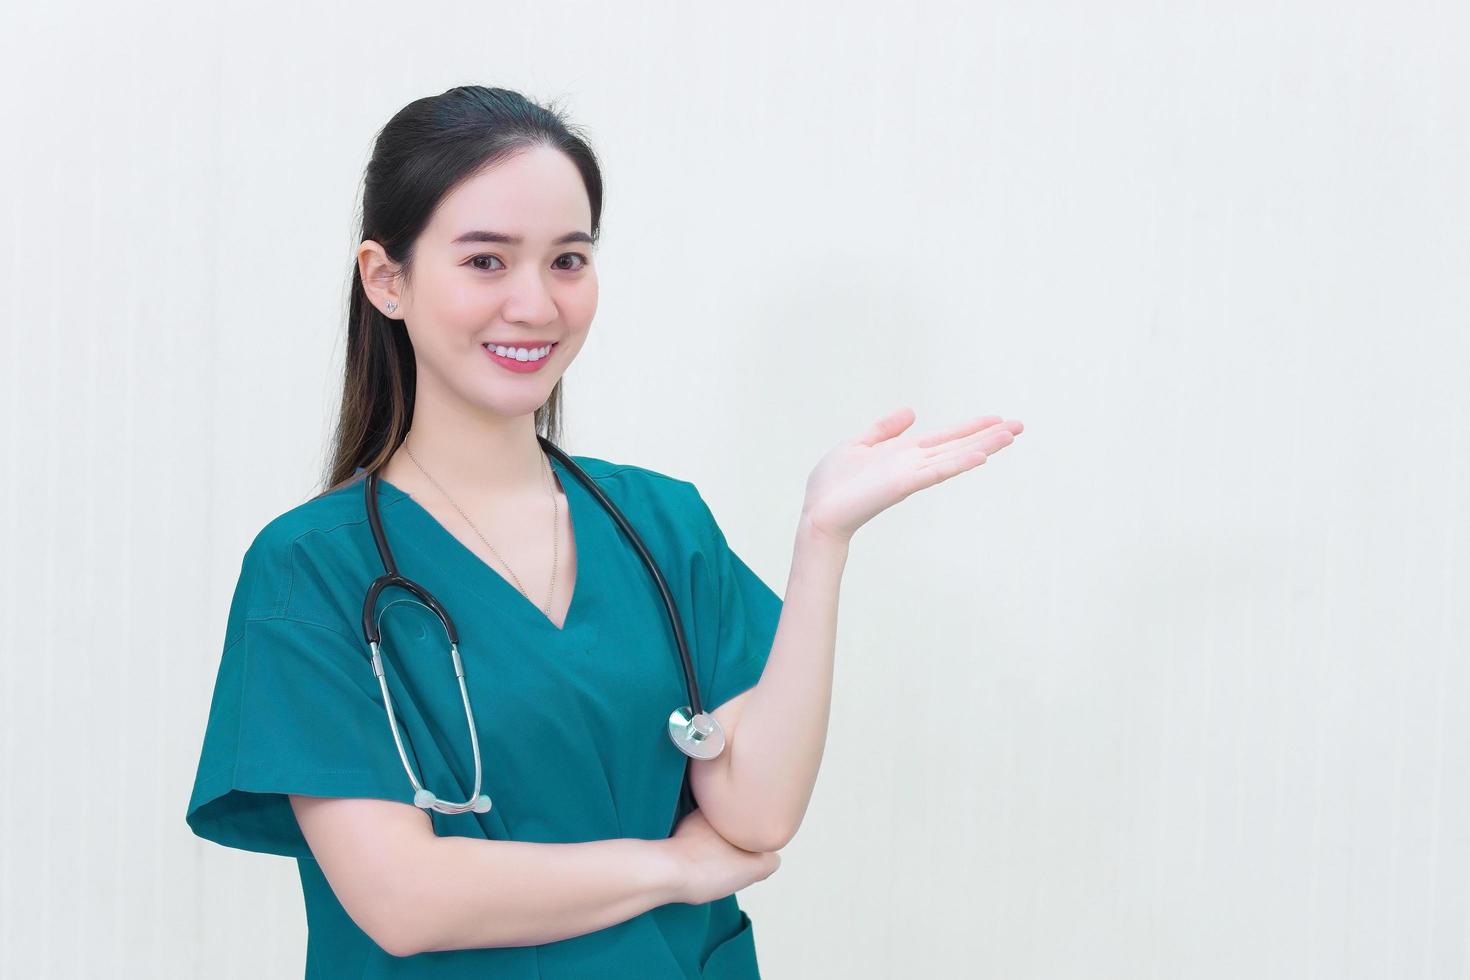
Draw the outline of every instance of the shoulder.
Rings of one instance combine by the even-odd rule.
[[[271,518],[255,535],[249,550],[263,556],[290,550],[301,544],[304,539],[331,534],[341,529],[365,524],[367,519],[363,485],[360,477],[347,484],[309,499]],[[383,506],[403,495],[380,485]]]
[[[363,480],[359,477],[349,483],[311,498],[271,518],[259,531],[253,544],[265,547],[290,543],[313,533],[329,533],[341,527],[366,522]],[[380,493],[385,504],[399,495],[380,485]]]
[[[370,541],[362,481],[358,480],[311,498],[269,519],[255,534],[243,556],[236,594],[237,612],[247,618],[289,617],[298,612],[295,607],[303,593],[299,583],[335,564],[360,555],[363,540]],[[383,487],[383,507],[402,495]]]
[[[699,542],[707,540],[715,529],[713,516],[694,483],[683,476],[626,462],[616,462],[592,456],[572,455],[572,459],[619,508],[625,510],[630,521],[641,526],[663,526],[676,537]]]
[[[635,495],[651,499],[658,498],[677,502],[698,494],[692,481],[672,474],[625,462],[615,462],[592,456],[569,454],[570,458],[590,477],[605,489],[614,488],[622,493]]]

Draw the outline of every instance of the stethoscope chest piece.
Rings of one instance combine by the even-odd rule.
[[[668,724],[669,736],[679,750],[692,758],[708,760],[718,757],[725,747],[726,737],[722,727],[712,714],[705,712],[691,715],[691,709],[687,706],[676,709],[671,713]]]

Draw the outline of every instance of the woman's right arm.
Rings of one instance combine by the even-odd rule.
[[[305,839],[339,901],[357,925],[386,951],[399,957],[427,951],[542,944],[603,929],[670,902],[709,902],[771,875],[779,864],[779,854],[746,852],[718,837],[698,809],[684,818],[671,839],[623,838],[570,843],[536,843],[435,835],[428,813],[408,804],[375,799],[290,796]]]

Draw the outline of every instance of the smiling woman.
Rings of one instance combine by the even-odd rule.
[[[383,127],[368,165],[348,318],[345,380],[332,459],[323,493],[267,522],[242,560],[186,820],[197,835],[228,846],[296,859],[309,922],[306,977],[377,976],[516,980],[758,978],[753,929],[733,893],[775,871],[780,857],[742,845],[773,839],[731,808],[706,820],[688,794],[691,761],[670,738],[670,707],[688,702],[668,607],[624,530],[594,498],[604,494],[638,531],[673,600],[705,711],[734,727],[737,700],[759,681],[784,603],[733,551],[692,482],[632,464],[556,454],[562,377],[584,343],[598,304],[595,252],[602,207],[601,173],[589,145],[554,112],[505,89],[464,86],[407,105]],[[363,593],[381,573],[375,533],[391,537],[398,570],[453,609],[458,641],[452,653],[430,606],[387,596],[365,611]],[[472,799],[478,770],[493,807],[444,812],[418,796],[405,764],[450,801]],[[381,629],[381,660],[370,658],[367,622]],[[375,489],[380,527],[368,520],[363,489]]]
[[[489,491],[527,485],[542,469],[535,446],[524,443],[528,434],[559,411],[560,377],[585,341],[598,301],[595,252],[602,187],[594,158],[584,143],[521,138],[501,129],[487,129],[473,147],[475,163],[464,175],[440,173],[447,186],[439,199],[403,202],[404,214],[427,213],[428,220],[416,236],[375,234],[365,224],[358,256],[350,350],[384,349],[415,365],[415,382],[427,381],[415,400],[414,413],[425,455],[441,456],[440,467],[467,484]],[[476,461],[449,446],[461,442],[465,406],[487,416],[516,421],[498,426],[496,437],[512,458],[509,466],[487,453]],[[392,467],[397,445],[383,439],[366,468]],[[340,484],[361,461],[340,452],[331,483]],[[395,417],[407,418],[406,394],[395,394]],[[493,354],[493,347],[527,350],[511,359]],[[533,358],[530,352],[551,346],[545,359]],[[510,371],[485,373],[487,363]],[[517,374],[527,383],[506,383]],[[555,426],[546,426],[555,443]]]

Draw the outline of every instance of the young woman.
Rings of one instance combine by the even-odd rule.
[[[822,755],[829,711],[839,582],[853,531],[893,502],[980,464],[1022,429],[991,415],[921,437],[903,434],[914,418],[905,408],[834,448],[809,476],[784,602],[735,554],[694,485],[671,474],[557,450],[561,377],[584,343],[596,309],[602,181],[592,149],[554,112],[507,90],[466,86],[408,104],[379,134],[366,176],[350,309],[344,391],[326,492],[268,522],[244,554],[186,821],[197,835],[228,846],[297,858],[308,918],[307,976],[642,980],[759,977],[752,926],[733,893],[772,874],[806,810]],[[384,569],[380,530],[399,574],[427,590],[452,620],[457,648],[426,597],[402,586],[368,594]],[[710,724],[680,727],[670,710],[692,705],[682,666],[687,653]],[[593,488],[617,506],[662,574],[662,587]],[[677,737],[719,739],[724,749],[708,757],[681,750]],[[677,608],[682,638],[665,604],[664,587]]]

